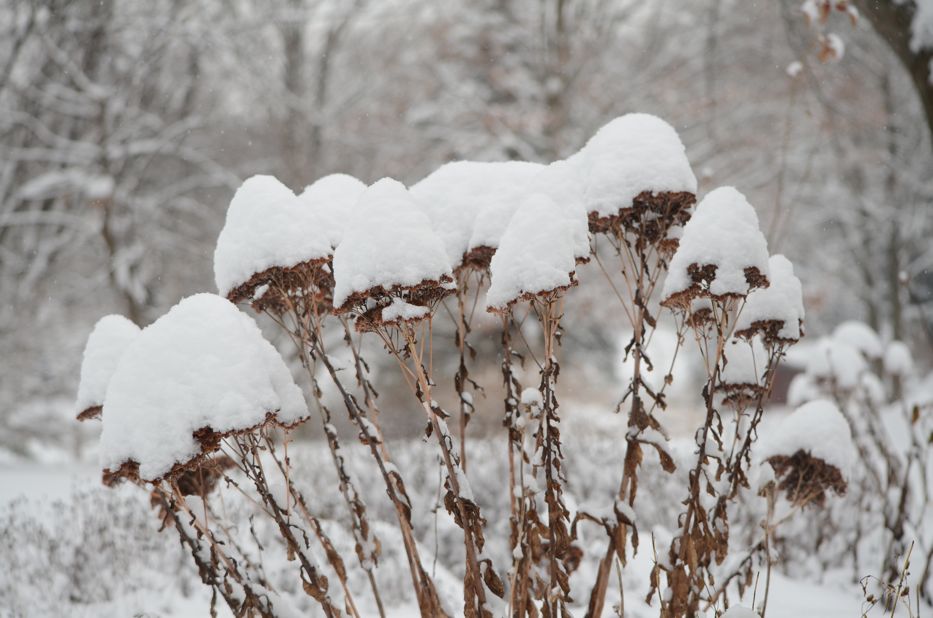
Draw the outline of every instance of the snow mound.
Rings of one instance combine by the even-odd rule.
[[[755,337],[749,340],[732,339],[726,344],[724,352],[726,362],[721,372],[721,384],[728,386],[743,386],[764,387],[764,372],[768,362],[768,354],[759,338]]]
[[[532,181],[533,190],[546,195],[563,210],[572,235],[574,250],[574,257],[579,261],[589,260],[590,247],[588,223],[584,197],[584,187],[581,167],[582,161],[578,154],[567,159],[554,162],[543,168]]]
[[[883,361],[885,371],[892,375],[903,377],[912,373],[913,369],[913,361],[911,352],[908,346],[902,341],[894,340],[889,343],[885,351]]]
[[[720,618],[760,618],[759,614],[748,608],[740,606],[732,606]]]
[[[585,193],[585,207],[588,213],[596,213],[600,218],[615,215],[621,210],[632,207],[634,198],[641,193],[684,192],[697,193],[697,181],[686,156],[684,146],[674,128],[656,116],[640,113],[632,113],[616,118],[598,130],[581,151],[586,184]]]
[[[759,458],[763,461],[774,456],[792,456],[798,451],[803,451],[836,467],[847,478],[856,458],[849,425],[835,404],[825,398],[803,404],[780,422],[773,432],[763,435],[758,451]]]
[[[429,218],[435,231],[442,240],[452,268],[458,268],[462,263],[465,255],[470,248],[475,222],[480,212],[501,203],[517,202],[524,193],[531,179],[541,166],[537,164],[510,161],[494,162],[455,161],[444,165],[411,187],[411,194]],[[502,229],[507,220],[494,222]]]
[[[776,333],[777,339],[785,341],[798,341],[801,336],[801,323],[805,316],[801,281],[795,276],[792,263],[783,255],[777,254],[768,259],[770,287],[757,289],[750,292],[740,314],[737,319],[735,329],[737,333],[757,331],[756,323],[779,322],[780,326]]]
[[[481,206],[475,219],[468,247],[468,251],[480,248],[498,249],[500,240],[510,220],[529,193],[537,190],[532,184],[546,166],[540,164],[520,161],[509,161],[490,164],[489,173],[485,178],[480,198]]]
[[[389,323],[395,323],[403,321],[416,321],[427,317],[430,310],[426,307],[409,304],[400,298],[396,297],[391,301],[393,302],[382,310],[382,321]]]
[[[354,209],[359,198],[366,189],[366,185],[356,178],[347,174],[335,173],[320,178],[310,185],[297,197],[316,214],[332,248],[336,248],[342,240],[344,231],[349,223],[354,217]]]
[[[148,481],[163,477],[177,464],[184,464],[201,455],[202,446],[192,434],[203,427],[221,433],[240,431],[262,424],[269,413],[281,425],[294,425],[308,415],[303,396],[278,352],[262,335],[254,320],[224,298],[211,294],[198,294],[184,299],[141,333],[122,358],[106,392],[102,414],[103,426],[100,445],[101,463],[104,469],[115,472],[128,462],[139,463],[139,477]]]
[[[105,394],[109,383],[125,351],[141,332],[139,327],[131,321],[121,315],[112,314],[101,318],[95,325],[87,340],[84,350],[75,408],[78,415],[103,405]]]
[[[881,359],[884,353],[884,347],[878,334],[869,326],[857,320],[850,320],[839,324],[833,332],[832,337],[836,340],[846,343],[855,348],[867,358],[872,360]]]
[[[343,239],[334,254],[333,263],[335,282],[333,303],[335,308],[344,308],[353,295],[364,296],[374,288],[413,287],[425,281],[445,282],[451,280],[450,262],[442,240],[434,231],[427,217],[417,205],[403,184],[390,178],[385,178],[368,187],[360,198],[358,205],[359,215],[352,228],[347,229]]]
[[[662,297],[669,302],[674,297],[690,293],[715,297],[748,295],[751,284],[746,274],[746,269],[756,269],[758,274],[767,278],[769,273],[769,258],[766,240],[759,229],[757,215],[743,194],[732,187],[720,187],[707,194],[697,207],[689,222],[685,225],[679,246],[670,263],[669,272],[664,283]],[[716,267],[711,279],[705,276],[696,278],[690,274],[692,267]]]
[[[492,258],[490,267],[491,279],[486,300],[487,309],[491,311],[504,311],[511,304],[527,296],[544,293],[573,285],[575,264],[573,232],[567,225],[563,210],[544,194],[534,194],[523,202],[509,223],[502,237],[501,245]]]
[[[218,238],[214,256],[215,281],[220,294],[226,297],[238,287],[249,281],[255,275],[274,267],[289,268],[309,261],[327,259],[331,253],[331,246],[322,221],[312,209],[308,208],[284,185],[273,176],[257,175],[246,180],[235,193],[227,212],[225,224]]]
[[[821,338],[812,351],[806,368],[806,373],[816,378],[826,380],[835,380],[839,387],[846,390],[854,389],[860,382],[860,377],[867,369],[866,361],[855,347],[844,341],[838,340],[834,338]]]

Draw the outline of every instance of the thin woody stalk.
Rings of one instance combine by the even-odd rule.
[[[432,399],[431,390],[433,382],[424,363],[424,351],[411,324],[403,324],[401,333],[407,353],[412,362],[412,369],[407,368],[398,349],[393,350],[401,365],[414,376],[413,392],[419,400],[435,435],[447,473],[448,495],[445,500],[448,510],[453,510],[456,519],[463,530],[466,555],[466,576],[464,584],[465,611],[467,616],[485,616],[489,613],[483,575],[480,566],[483,545],[482,530],[484,523],[477,507],[465,493],[467,489],[462,483],[466,478],[444,417],[447,416]],[[391,336],[386,336],[387,340],[391,341]],[[491,567],[486,572],[492,574]]]
[[[387,494],[395,509],[413,585],[421,614],[425,616],[446,616],[441,603],[435,584],[423,566],[419,553],[411,521],[412,506],[403,481],[396,468],[391,465],[387,448],[381,436],[373,433],[379,429],[374,420],[368,419],[365,411],[359,404],[356,398],[347,390],[329,359],[320,340],[316,337],[312,342],[317,357],[328,373],[332,382],[340,393],[350,417],[356,425],[369,448],[386,486]],[[365,392],[366,399],[371,409],[376,409],[372,390],[363,372],[362,361],[350,342],[349,344],[356,360],[357,378]]]
[[[312,344],[312,340],[320,336],[322,316],[315,311],[316,303],[314,298],[305,297],[303,302],[293,303],[287,295],[283,294],[295,326],[294,333],[281,324],[293,339],[298,351],[302,364],[308,375],[311,393],[319,413],[325,437],[339,482],[339,487],[353,522],[352,531],[356,545],[357,558],[361,567],[367,574],[380,617],[385,616],[382,600],[373,572],[373,567],[378,560],[378,539],[372,538],[365,504],[361,499],[352,479],[346,469],[329,410],[321,401],[320,392],[315,375],[316,359],[309,351]],[[290,480],[286,475],[286,481],[289,487],[294,488]],[[347,579],[344,572],[341,579]]]
[[[551,296],[539,301],[533,301],[543,330],[544,338],[544,358],[539,389],[542,400],[541,420],[536,441],[542,455],[541,465],[544,471],[546,485],[544,495],[548,510],[548,527],[549,535],[547,549],[549,580],[544,600],[547,616],[560,616],[566,612],[569,593],[569,574],[566,563],[570,551],[569,514],[563,499],[563,485],[562,456],[559,427],[558,403],[555,391],[559,368],[556,356],[560,317],[560,298]]]

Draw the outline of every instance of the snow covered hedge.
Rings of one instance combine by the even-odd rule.
[[[379,404],[357,338],[376,336],[395,360],[426,422],[444,472],[443,504],[462,536],[462,612],[467,616],[561,616],[586,606],[590,616],[603,613],[612,567],[627,562],[640,545],[635,509],[646,448],[669,474],[678,468],[662,419],[672,369],[654,366],[644,351],[663,309],[675,321],[679,342],[696,341],[705,362],[706,383],[698,402],[704,411],[682,489],[680,527],[658,552],[649,580],[662,616],[694,615],[703,607],[727,608],[730,593],[749,579],[754,561],[746,560],[719,585],[714,575],[729,555],[729,503],[761,486],[751,478],[774,478],[764,495],[772,505],[781,487],[795,507],[824,502],[828,491],[846,492],[848,442],[839,413],[811,403],[791,417],[762,459],[752,455],[758,428],[781,356],[803,335],[802,287],[786,257],[770,255],[754,209],[735,187],[718,187],[696,204],[697,182],[676,131],[661,118],[631,113],[607,123],[576,155],[546,165],[526,162],[450,162],[410,188],[388,177],[368,186],[344,174],[322,177],[298,195],[271,176],[253,176],[235,193],[214,253],[218,292],[189,297],[142,331],[111,316],[94,331],[86,351],[77,409],[102,408],[101,464],[108,484],[126,480],[146,487],[191,554],[203,581],[238,615],[288,616],[297,593],[313,600],[327,616],[384,614],[383,594],[374,575],[390,540],[407,561],[411,598],[425,617],[458,614],[429,571],[413,530],[414,513],[430,506],[413,502],[379,423]],[[627,412],[626,440],[620,445],[618,490],[580,508],[563,495],[567,473],[557,392],[563,302],[589,261],[598,262],[634,334],[626,349],[635,369],[618,408]],[[470,324],[477,304],[500,317],[502,326],[503,423],[509,462],[509,539],[492,541],[468,474],[468,425],[478,387],[470,376]],[[292,474],[288,449],[291,429],[309,418],[308,406],[282,358],[235,302],[250,306],[282,328],[293,343],[308,380],[305,396],[319,415],[338,482],[332,489],[352,515],[353,557],[337,548]],[[378,539],[317,383],[322,378],[337,390],[393,506],[396,530]],[[233,533],[220,496],[231,490],[246,496],[281,538],[281,546],[294,563],[295,589],[268,581],[261,566],[263,546]],[[432,321],[449,316],[455,321],[460,362],[454,375],[437,374],[432,358]],[[584,528],[604,535],[587,599],[571,599],[569,580],[580,563]],[[459,399],[458,432],[431,391],[442,381],[453,383]],[[539,363],[539,385],[522,385],[513,362],[526,355]],[[336,367],[325,344],[325,332],[339,333],[352,362]],[[525,317],[539,321],[539,341],[512,339]],[[508,543],[510,560],[495,564],[486,542]],[[837,434],[836,449],[827,450],[810,425]],[[824,473],[808,477],[807,494],[794,490],[794,481],[816,465]],[[650,371],[667,371],[661,387],[646,378]],[[890,364],[903,368],[904,356],[893,349]],[[771,555],[758,550],[755,558],[770,567]]]

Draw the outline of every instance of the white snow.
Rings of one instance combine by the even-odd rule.
[[[598,130],[581,151],[582,165],[585,183],[585,208],[588,213],[594,212],[603,217],[617,214],[621,209],[630,208],[635,197],[643,192],[697,192],[697,182],[685,153],[685,148],[674,128],[656,116],[640,113],[631,113],[614,119]]]
[[[839,61],[845,56],[845,43],[836,33],[827,33],[825,39],[825,44],[830,53],[829,58],[833,61]]]
[[[867,359],[881,359],[884,353],[884,347],[880,338],[876,332],[870,327],[862,322],[855,320],[850,320],[840,324],[834,329],[832,337],[836,340],[846,343],[855,348],[864,355]]]
[[[336,248],[342,240],[345,228],[349,225],[354,218],[355,207],[366,186],[363,182],[347,174],[338,173],[324,176],[305,188],[298,198],[317,215],[332,248]]]
[[[814,377],[806,373],[799,373],[794,376],[789,385],[786,399],[789,406],[798,406],[811,400],[819,398],[822,394],[822,391],[814,381]]]
[[[801,283],[795,275],[792,263],[782,255],[776,254],[769,259],[769,287],[756,289],[749,293],[745,304],[737,320],[735,328],[737,332],[751,328],[754,322],[775,320],[784,323],[778,333],[779,339],[795,341],[801,337],[800,324],[805,316]]]
[[[801,450],[834,466],[847,478],[856,458],[855,449],[852,440],[849,425],[835,404],[829,400],[819,399],[804,404],[778,423],[771,432],[763,435],[756,454],[762,462],[776,455],[791,456]]]
[[[894,340],[889,343],[885,351],[883,361],[885,371],[892,375],[903,377],[909,375],[913,372],[913,359],[909,348],[903,341]]]
[[[386,322],[413,321],[422,319],[428,315],[429,311],[428,307],[412,305],[399,298],[393,298],[393,302],[382,310],[382,319]]]
[[[748,608],[741,606],[734,606],[729,608],[726,612],[722,614],[721,618],[760,618],[759,614]]]
[[[914,0],[914,4],[916,8],[911,26],[911,39],[910,44],[911,48],[914,52],[933,47],[933,0]]]
[[[729,294],[746,295],[749,291],[744,270],[749,267],[756,267],[765,278],[769,275],[767,242],[758,227],[758,218],[753,208],[742,193],[732,187],[720,187],[707,194],[699,204],[689,222],[685,225],[678,249],[671,261],[662,294],[665,299],[690,288],[693,284],[687,268],[692,264],[717,266],[715,276],[709,287],[709,293],[715,297]]]
[[[87,340],[84,351],[80,374],[80,378],[75,409],[77,414],[90,408],[103,405],[107,387],[126,349],[140,334],[140,327],[121,315],[112,314],[101,318],[95,325]]]
[[[536,294],[571,285],[575,266],[573,233],[567,225],[562,209],[544,194],[534,194],[523,202],[509,223],[502,238],[501,244],[491,260],[491,279],[486,300],[487,310],[505,310],[509,304],[526,294]]]
[[[798,76],[802,72],[803,66],[800,61],[794,61],[786,66],[786,72],[789,77],[794,78]]]
[[[582,157],[578,154],[567,159],[554,162],[541,169],[532,182],[533,190],[544,194],[551,198],[563,211],[572,234],[575,258],[579,260],[588,259],[590,253],[589,230],[584,198],[584,185],[582,175]]]
[[[495,211],[499,205],[514,208],[534,176],[542,167],[538,164],[511,161],[497,162],[454,161],[444,165],[411,187],[411,194],[429,218],[434,229],[443,242],[452,267],[457,268],[461,263],[464,255],[470,248],[478,246],[470,243],[476,219],[483,210],[489,208]],[[499,234],[507,223],[507,219],[492,222],[499,225]],[[481,233],[476,240],[489,240]]]
[[[535,406],[539,408],[543,408],[543,399],[539,389],[528,387],[522,391],[520,398],[521,404],[527,406]]]
[[[343,240],[334,253],[333,263],[335,282],[333,306],[340,308],[353,293],[366,291],[377,286],[413,286],[427,280],[439,281],[451,275],[450,261],[441,238],[434,232],[426,215],[420,210],[404,185],[390,178],[383,178],[366,189],[358,203],[359,216],[353,228],[346,231]]]
[[[721,384],[736,386],[742,385],[763,386],[763,376],[768,359],[768,355],[759,337],[754,337],[749,340],[737,339],[733,338],[727,342],[724,351],[726,362],[721,372]]]
[[[262,423],[270,412],[281,424],[295,424],[308,414],[302,394],[275,348],[264,339],[255,321],[224,298],[211,294],[198,294],[184,299],[141,333],[137,340],[128,348],[107,389],[102,415],[103,425],[100,446],[101,465],[106,469],[115,470],[128,460],[138,461],[141,478],[150,480],[162,477],[177,463],[185,463],[199,454],[200,446],[191,433],[208,426],[218,432],[241,430]]]
[[[847,390],[855,388],[859,383],[859,377],[867,368],[866,362],[858,349],[846,342],[834,338],[820,338],[812,351],[806,369],[807,374],[820,379],[834,379],[839,387]]]
[[[498,163],[488,164],[488,174],[482,179],[483,184],[478,197],[481,207],[476,216],[469,242],[468,250],[484,247],[496,249],[500,246],[500,240],[509,222],[529,192],[535,191],[534,180],[542,173],[544,165],[520,161],[509,161]]]
[[[331,246],[322,221],[314,211],[299,200],[290,189],[271,176],[257,175],[246,180],[235,193],[227,212],[225,224],[218,238],[214,256],[215,281],[220,294],[226,296],[234,289],[247,281],[255,274],[273,267],[291,267],[310,260],[325,259],[331,254]]]

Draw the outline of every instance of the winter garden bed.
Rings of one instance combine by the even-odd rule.
[[[813,348],[808,369],[792,390],[798,409],[778,423],[762,424],[776,366],[804,333],[802,287],[789,260],[769,252],[754,209],[737,189],[725,186],[701,195],[675,129],[653,115],[629,114],[607,124],[573,157],[547,165],[517,162],[448,164],[410,188],[388,178],[366,186],[345,176],[321,178],[299,195],[269,176],[250,177],[233,197],[214,255],[218,294],[194,294],[142,331],[118,317],[103,318],[87,341],[77,411],[80,419],[101,418],[100,456],[106,485],[137,485],[151,496],[152,518],[174,532],[216,605],[240,615],[387,615],[400,605],[424,616],[713,615],[771,615],[777,565],[866,576],[866,603],[889,609],[915,607],[929,592],[927,404],[897,398],[914,379],[904,350],[850,324]],[[616,439],[587,441],[574,435],[557,398],[564,305],[584,267],[604,274],[620,319],[633,333],[624,350],[634,369],[619,401]],[[672,321],[677,345],[698,351],[705,385],[695,396],[696,430],[685,448],[674,450],[665,422],[666,388],[679,377],[651,360],[650,343],[660,319]],[[469,423],[481,387],[472,376],[471,324],[484,309],[501,320],[502,428],[498,440],[470,440]],[[386,441],[361,339],[378,341],[393,360],[425,425],[425,446]],[[302,371],[298,381],[247,311],[276,324],[292,343]],[[323,427],[326,451],[292,441],[292,430],[309,421]],[[433,364],[435,348],[458,352],[457,370],[446,375]],[[334,423],[336,414],[350,418],[358,445],[348,449]],[[441,384],[454,384],[458,405],[446,410],[431,393]],[[433,321],[450,319],[457,329],[453,342],[434,337]],[[900,422],[900,430],[883,425],[881,407]],[[412,465],[413,452],[431,447],[434,455]],[[339,394],[335,405],[321,397],[324,383]],[[904,554],[922,558],[905,574]],[[299,462],[312,455],[322,460],[304,469]],[[333,362],[338,353],[353,359],[346,365]]]

